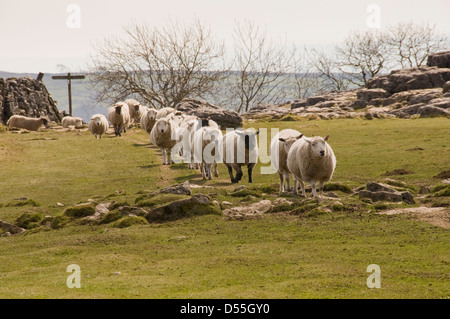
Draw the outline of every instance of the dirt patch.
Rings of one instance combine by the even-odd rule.
[[[391,215],[402,214],[409,214],[414,216],[420,220],[442,228],[449,229],[450,227],[450,208],[446,207],[427,207],[421,206],[423,207],[403,208],[395,209],[379,212],[379,214]]]
[[[405,151],[421,151],[425,149],[420,147],[416,147],[414,148],[408,149]]]
[[[414,172],[412,171],[407,170],[403,169],[396,169],[392,171],[385,171],[387,172],[381,175],[382,176],[388,176],[399,175],[403,175],[414,174]]]
[[[433,176],[433,178],[446,179],[450,179],[450,170],[445,170],[447,171],[444,171],[440,173],[435,176]]]

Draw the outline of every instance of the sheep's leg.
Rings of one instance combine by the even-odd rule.
[[[284,192],[284,177],[282,173],[278,172],[279,176],[280,185],[279,192],[280,194]]]
[[[248,166],[248,173],[249,183],[252,183],[252,172],[255,165],[254,163],[250,164]]]
[[[312,188],[312,196],[314,199],[317,195],[316,188],[316,183],[315,181],[311,181],[310,183]]]
[[[286,182],[286,191],[290,191],[290,178],[289,173],[285,175],[284,178]]]
[[[217,168],[218,166],[216,162],[214,162],[213,166],[214,164],[214,176],[217,177],[219,176],[219,173]]]
[[[302,196],[306,198],[305,186],[303,182],[304,181],[299,180],[298,182],[300,185],[302,193]]]
[[[298,183],[297,179],[294,178],[294,184],[292,190],[292,194],[294,195],[298,195]]]
[[[319,186],[319,191],[320,195],[323,195],[323,191],[324,181],[320,181]]]
[[[173,164],[173,162],[171,156],[172,151],[171,149],[167,149],[166,151],[167,155],[167,165],[169,165]]]
[[[97,134],[94,134],[95,138],[96,140],[97,138]]]
[[[162,153],[163,159],[163,165],[166,165],[166,156],[165,149],[161,147],[160,149]]]
[[[203,161],[200,165],[200,172],[201,170],[203,180],[207,179],[206,178],[206,174],[205,173],[206,167],[204,166],[206,166],[204,162]]]
[[[234,177],[233,175],[233,171],[231,166],[227,165],[228,172],[230,176],[231,180],[231,183],[235,183],[237,182]]]
[[[239,182],[241,179],[243,175],[241,167],[238,165],[237,165],[234,167],[236,171],[236,175],[235,178],[236,182]]]
[[[212,164],[210,163],[206,165],[208,172],[208,179],[211,180],[212,178]]]

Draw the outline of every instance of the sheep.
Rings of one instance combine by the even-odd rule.
[[[158,112],[157,110],[153,108],[149,108],[144,111],[142,116],[140,120],[140,124],[141,128],[145,130],[149,135],[156,121],[156,117]]]
[[[222,157],[221,155],[222,147],[223,137],[222,133],[220,129],[215,127],[203,127],[196,131],[193,138],[194,158],[195,163],[200,164],[200,170],[202,174],[203,179],[206,179],[207,176],[210,181],[212,178],[212,168],[214,171],[214,176],[218,178],[219,174],[217,168],[217,163],[221,161]]]
[[[316,186],[316,182],[319,181],[319,191],[321,195],[323,192],[323,184],[331,179],[336,166],[336,158],[332,149],[327,142],[329,138],[329,135],[324,138],[317,136],[319,137],[308,138],[304,137],[296,141],[290,148],[287,159],[287,166],[289,170],[295,178],[293,190],[294,195],[298,194],[297,180],[300,185],[302,190],[302,195],[306,197],[304,182],[310,182],[312,189],[312,197],[317,197]]]
[[[145,110],[143,106],[137,100],[133,99],[128,99],[123,102],[128,105],[130,117],[130,124],[135,123],[140,123],[141,118]]]
[[[89,124],[89,128],[90,132],[94,135],[97,140],[98,136],[101,140],[103,134],[105,134],[109,127],[108,121],[107,121],[106,117],[102,114],[94,114],[91,118]]]
[[[176,110],[170,107],[165,107],[160,109],[159,108],[158,113],[156,119],[158,119],[163,118],[172,113],[175,113],[176,111]]]
[[[290,172],[287,166],[287,156],[290,148],[294,142],[295,142],[304,135],[299,132],[292,129],[285,129],[276,134],[272,140],[270,146],[270,152],[271,162],[273,166],[277,171],[279,175],[280,184],[280,188],[279,190],[280,194],[285,191],[283,190],[290,191]],[[284,186],[284,180],[286,183],[286,189]]]
[[[83,125],[83,121],[82,118],[78,117],[67,116],[63,118],[61,123],[63,128],[67,128],[70,126],[81,126]]]
[[[130,116],[128,106],[125,102],[119,102],[109,108],[108,113],[108,119],[113,127],[115,132],[115,136],[121,136],[122,131],[122,129],[124,133],[128,127],[130,123]]]
[[[43,124],[46,128],[48,124],[49,123],[47,119],[43,117],[37,118],[32,118],[19,115],[14,115],[9,118],[9,119],[6,124],[11,128],[20,128],[25,129],[31,131],[38,131],[38,130]]]
[[[257,136],[260,131],[240,130],[235,130],[229,132],[223,136],[223,162],[227,167],[232,183],[238,183],[241,179],[243,175],[241,166],[246,165],[248,170],[248,175],[249,183],[252,183],[252,171],[257,162],[258,154]],[[236,176],[233,178],[233,168],[236,172]]]
[[[169,165],[172,163],[171,156],[172,148],[176,145],[177,141],[174,137],[174,131],[177,127],[175,123],[169,118],[162,118],[157,120],[151,131],[150,136],[150,143],[155,145],[159,147],[162,153],[163,157],[163,165]]]

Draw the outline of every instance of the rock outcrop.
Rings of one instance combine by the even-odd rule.
[[[175,109],[183,112],[189,115],[193,115],[197,116],[202,119],[210,118],[216,122],[220,125],[222,129],[231,128],[237,128],[242,127],[242,118],[237,112],[229,110],[224,109],[221,107],[211,104],[204,100],[190,98],[186,98],[176,105]]]
[[[292,114],[298,118],[319,119],[350,118],[364,118],[368,119],[397,117],[402,118],[409,118],[413,116],[426,117],[444,116],[450,118],[450,51],[430,55],[428,59],[428,65],[414,68],[395,70],[385,75],[375,77],[368,81],[367,85],[362,88],[336,92],[328,92],[312,96],[306,99],[294,101],[290,110],[276,105],[257,105],[241,116],[247,119],[260,118],[289,119]]]
[[[47,117],[50,121],[61,122],[61,116],[57,108],[56,103],[52,98],[43,82],[26,76],[21,78],[9,78],[5,80],[0,77],[0,123],[5,124],[12,115],[21,115],[34,118],[41,117]]]

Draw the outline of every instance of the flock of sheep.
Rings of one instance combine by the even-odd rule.
[[[141,128],[149,134],[150,142],[160,148],[163,158],[163,165],[169,165],[177,161],[188,163],[189,169],[200,169],[203,179],[212,179],[212,175],[218,176],[217,164],[222,163],[227,167],[232,184],[240,181],[243,175],[242,166],[247,166],[248,180],[252,183],[252,172],[257,162],[258,156],[258,150],[257,137],[260,132],[252,129],[244,130],[240,129],[234,130],[227,129],[227,133],[223,134],[219,125],[211,119],[201,119],[196,116],[183,114],[170,107],[158,109],[143,107],[139,102],[133,99],[129,99],[123,102],[119,102],[109,108],[107,117],[101,114],[96,114],[91,117],[89,124],[89,131],[97,138],[101,138],[112,124],[116,136],[120,136],[132,123],[139,123]],[[271,139],[270,152],[272,166],[278,171],[280,183],[279,193],[290,191],[294,194],[298,194],[298,185],[300,185],[302,196],[306,197],[304,182],[311,183],[313,197],[317,197],[316,183],[319,182],[319,191],[322,195],[324,183],[331,180],[336,164],[336,159],[332,149],[327,142],[329,137],[306,137],[301,133],[292,129],[284,129]],[[47,125],[44,119],[33,119],[15,115],[6,123],[11,127],[16,127],[37,130],[40,125]],[[82,124],[82,119],[73,117],[65,117],[62,121],[63,126]],[[290,174],[294,176],[294,186],[290,185]]]

